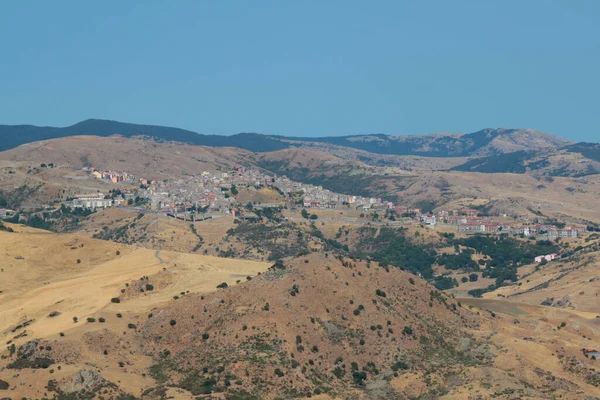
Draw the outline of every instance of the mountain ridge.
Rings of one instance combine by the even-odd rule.
[[[479,158],[473,158],[465,163],[451,168],[450,170],[459,171],[490,173],[533,173],[545,176],[561,176],[580,177],[600,173],[600,144],[580,142],[555,149],[546,149],[542,151],[523,150],[505,154],[496,154]]]
[[[393,136],[379,133],[375,134],[306,138],[255,133],[240,133],[230,136],[201,134],[185,129],[163,126],[125,123],[117,121],[96,119],[88,119],[67,127],[45,127],[30,125],[0,125],[0,151],[8,150],[27,143],[70,136],[91,135],[104,137],[118,135],[129,137],[141,136],[150,137],[158,141],[168,141],[215,147],[235,147],[256,152],[268,152],[292,147],[315,146],[327,147],[336,146],[379,154],[404,155],[416,155],[434,157],[451,157],[482,156],[524,150],[538,150],[563,147],[574,143],[566,139],[559,138],[546,133],[529,129],[488,128],[472,133]]]

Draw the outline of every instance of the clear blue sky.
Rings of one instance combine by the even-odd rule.
[[[203,133],[231,134],[241,132],[310,136],[382,133],[395,135],[474,131],[488,127],[528,127],[576,140],[600,141],[600,1],[505,0],[489,1],[261,1],[79,1],[43,1],[7,0],[0,3],[0,124],[69,125],[89,117],[181,127]]]

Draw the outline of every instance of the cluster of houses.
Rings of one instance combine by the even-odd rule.
[[[420,218],[423,223],[434,225],[438,223],[438,218],[434,215],[430,213],[426,214],[422,214],[420,208],[412,208],[405,206],[397,205],[393,208],[397,214],[401,216],[413,216],[416,218]]]
[[[384,202],[379,198],[367,198],[359,196],[338,194],[318,186],[292,181],[286,177],[270,176],[255,170],[250,170],[240,167],[228,172],[214,173],[206,171],[197,176],[175,180],[152,182],[144,192],[144,196],[148,198],[153,208],[165,212],[180,212],[195,206],[197,208],[207,208],[208,210],[228,212],[236,202],[232,187],[239,189],[250,187],[273,187],[290,200],[296,196],[301,197],[301,205],[306,208],[329,209],[334,209],[344,205],[366,210],[388,208],[392,208],[393,204],[389,202]]]
[[[507,234],[513,236],[521,236],[525,237],[542,235],[550,239],[562,238],[566,239],[571,238],[576,238],[587,230],[585,226],[579,226],[575,225],[560,227],[548,224],[533,224],[525,225],[522,223],[514,224],[514,222],[499,221],[492,217],[484,216],[478,216],[478,211],[471,209],[445,211],[443,210],[439,211],[435,214],[429,213],[419,215],[420,222],[426,225],[433,226],[440,224],[445,224],[455,226],[457,233],[468,234]],[[522,217],[519,219],[526,219],[526,217]]]
[[[139,179],[134,175],[130,174],[126,172],[122,172],[109,170],[105,171],[93,168],[85,167],[83,171],[89,172],[93,176],[98,179],[108,180],[113,183],[118,183],[123,182],[130,183],[134,183]],[[147,185],[147,180],[141,178],[140,181],[145,181]]]
[[[393,203],[389,202],[384,202],[379,198],[366,198],[358,196],[350,196],[337,194],[321,188],[322,187],[313,187],[318,194],[312,193],[303,197],[302,202],[302,206],[305,208],[330,209],[335,209],[342,205],[345,205],[366,211],[372,210],[393,209]]]
[[[188,210],[193,207],[200,208],[206,208],[212,211],[219,211],[228,212],[235,200],[234,196],[227,190],[234,184],[237,188],[269,186],[275,188],[289,198],[298,195],[302,198],[302,206],[306,208],[329,209],[335,209],[342,205],[346,205],[363,210],[373,210],[394,209],[393,203],[383,201],[379,198],[368,198],[352,195],[344,195],[332,192],[319,186],[293,181],[284,176],[270,176],[259,171],[238,167],[232,170],[224,172],[212,172],[204,171],[200,175],[183,179],[159,181],[153,181],[137,177],[129,173],[111,170],[102,170],[91,167],[85,167],[84,171],[99,179],[107,180],[113,183],[140,183],[144,189],[140,191],[139,196],[148,199],[153,209],[168,213]],[[104,208],[119,204],[118,200],[110,203],[104,199],[98,199],[96,195],[85,195],[75,199],[73,205],[77,207],[96,208]],[[413,211],[406,208],[397,211],[402,214]]]
[[[506,234],[523,237],[545,235],[548,239],[565,238],[576,238],[587,229],[583,226],[569,226],[559,227],[552,225],[507,222],[486,216],[480,216],[477,210],[467,208],[451,210],[440,210],[434,213],[422,213],[421,209],[398,205],[381,199],[335,193],[320,186],[293,181],[284,176],[270,176],[258,171],[240,167],[224,172],[211,172],[205,171],[198,175],[174,180],[150,181],[125,172],[99,170],[94,168],[83,168],[97,179],[109,180],[114,183],[125,182],[142,184],[136,192],[123,192],[118,196],[110,196],[99,193],[75,196],[70,205],[77,208],[99,209],[123,205],[136,196],[145,199],[153,209],[168,214],[188,213],[196,210],[227,213],[235,212],[237,189],[249,187],[273,187],[287,198],[290,204],[300,197],[300,206],[312,209],[334,209],[343,206],[366,211],[391,211],[402,217],[432,227],[442,224],[455,226],[457,233],[468,234]],[[0,218],[6,218],[14,215],[14,211],[0,208]]]
[[[319,186],[297,182],[293,181],[286,177],[274,177],[269,184],[276,188],[281,192],[290,197],[295,194],[302,196],[302,205],[304,208],[321,209],[335,209],[343,205],[363,210],[369,210],[373,209],[377,210],[388,209],[392,209],[394,206],[392,202],[386,202],[379,198],[371,198],[354,195],[348,195],[336,193]]]
[[[204,173],[201,176],[184,179],[159,181],[151,184],[147,189],[143,191],[142,196],[148,199],[152,209],[165,213],[173,213],[184,212],[192,207],[199,208],[207,208],[212,211],[228,210],[234,198],[229,195],[225,189],[229,190],[232,185],[226,183],[223,179]]]
[[[470,209],[452,210],[449,211],[445,210],[441,210],[436,213],[429,213],[421,214],[420,209],[409,209],[398,205],[395,210],[400,214],[407,214],[414,215],[419,218],[421,223],[434,226],[440,223],[454,225],[462,225],[471,222],[479,221],[481,219],[477,218],[478,211]]]
[[[508,223],[502,223],[491,221],[480,221],[472,222],[470,221],[464,224],[458,224],[456,227],[458,233],[471,233],[508,234],[514,236],[523,236],[525,237],[543,235],[549,239],[564,238],[577,238],[582,233],[586,232],[586,227],[582,226],[569,226],[562,228],[557,227],[553,225],[543,225],[539,224],[528,226],[513,226]]]
[[[488,218],[483,219],[469,220],[465,222],[456,224],[457,233],[464,233],[468,234],[478,233],[499,234],[503,233],[515,236],[523,236],[525,237],[543,235],[549,239],[564,238],[577,238],[582,233],[586,232],[586,226],[566,226],[561,228],[553,225],[538,224],[526,226],[520,225],[514,226],[509,223],[503,222],[496,222]]]

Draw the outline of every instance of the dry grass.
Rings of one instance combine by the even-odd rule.
[[[182,292],[204,293],[216,290],[216,286],[223,282],[234,285],[237,280],[265,271],[269,264],[242,260],[235,260],[166,251],[157,252],[153,250],[119,245],[114,243],[91,239],[81,235],[62,235],[13,226],[17,233],[0,233],[0,245],[5,251],[0,257],[0,263],[3,267],[2,278],[0,285],[0,332],[7,341],[16,335],[9,330],[25,320],[35,320],[27,329],[29,337],[46,337],[74,327],[72,317],[77,317],[81,321],[100,312],[114,313],[119,312],[144,312],[166,302]],[[133,299],[116,304],[111,303],[111,298],[120,296],[120,291],[126,284],[143,276],[152,276],[165,271],[169,274],[171,283],[162,290],[144,294]],[[53,312],[60,312],[58,316],[51,318],[46,317]]]

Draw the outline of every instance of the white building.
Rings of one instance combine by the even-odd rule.
[[[98,194],[88,195],[77,195],[73,201],[72,205],[76,208],[89,208],[91,209],[112,207],[112,199],[105,199],[103,194],[99,193]]]
[[[535,257],[535,262],[539,263],[543,261],[543,260],[547,261],[551,261],[555,259],[557,256],[557,254],[550,254],[548,255]]]
[[[3,208],[0,208],[0,218],[5,218],[13,216],[15,212],[14,211],[14,210],[7,209]]]

